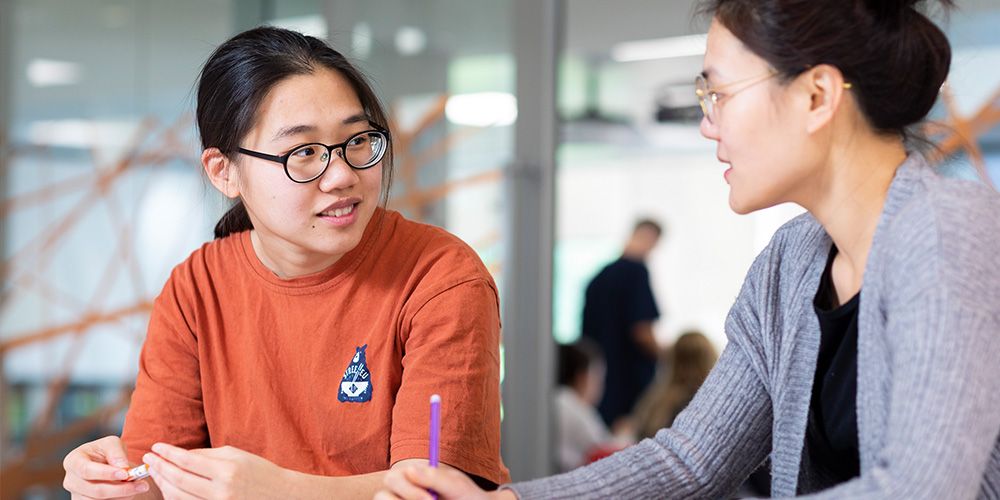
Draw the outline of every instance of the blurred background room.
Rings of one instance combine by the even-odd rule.
[[[237,32],[265,23],[325,38],[365,70],[391,112],[397,172],[389,207],[455,233],[478,252],[499,285],[503,318],[503,456],[515,481],[542,476],[558,470],[556,421],[557,345],[579,341],[585,289],[598,272],[621,255],[638,219],[657,220],[664,232],[645,260],[659,315],[649,326],[663,358],[650,400],[682,351],[670,349],[684,332],[702,333],[711,359],[727,343],[722,323],[752,260],[780,225],[802,209],[783,205],[744,217],[731,213],[714,143],[698,135],[699,111],[693,79],[700,71],[708,20],[695,17],[692,0],[0,0],[0,481],[1,499],[69,498],[61,488],[63,456],[80,443],[121,430],[151,305],[173,267],[212,236],[212,227],[227,205],[203,179],[193,115],[194,87],[200,67],[214,47]],[[925,131],[938,146],[934,161],[948,174],[1000,185],[1000,4],[995,0],[958,0],[958,10],[940,21],[954,46],[951,75]],[[585,454],[594,458],[647,433],[647,424],[628,419],[606,429],[611,439]],[[648,408],[643,414],[674,415]]]

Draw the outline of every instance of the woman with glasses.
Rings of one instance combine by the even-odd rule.
[[[496,286],[474,250],[441,229],[413,222],[384,208],[392,179],[391,144],[385,113],[365,78],[340,54],[316,38],[277,28],[257,28],[235,36],[216,49],[203,68],[198,88],[197,119],[203,145],[202,164],[212,185],[236,203],[215,228],[216,237],[175,268],[153,308],[135,388],[121,438],[110,436],[81,446],[65,457],[65,487],[79,498],[127,497],[147,492],[169,498],[319,497],[371,498],[388,469],[428,461],[428,399],[440,394],[443,417],[438,454],[443,468],[458,471],[487,488],[510,480],[499,454],[499,312]],[[126,467],[147,463],[152,481],[123,482]]]
[[[939,177],[915,148],[909,131],[930,112],[950,68],[950,47],[946,36],[909,0],[707,0],[703,8],[713,16],[697,94],[703,105],[702,135],[716,142],[732,209],[740,215],[790,201],[808,211],[784,225],[754,262],[725,324],[729,343],[703,386],[670,428],[602,461],[558,476],[506,486],[498,492],[484,494],[459,475],[423,467],[389,473],[379,498],[427,498],[426,487],[446,498],[726,498],[769,457],[774,497],[931,499],[1000,498],[1000,207],[1000,194],[982,183]]]

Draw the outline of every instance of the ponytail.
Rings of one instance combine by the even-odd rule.
[[[252,230],[253,226],[245,206],[240,199],[224,214],[215,226],[214,231],[215,239],[223,238],[235,233]]]

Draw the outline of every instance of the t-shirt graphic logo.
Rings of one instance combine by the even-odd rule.
[[[371,377],[366,362],[365,352],[367,344],[360,347],[356,347],[356,352],[351,362],[347,368],[342,379],[338,396],[339,402],[354,402],[358,403],[371,401],[372,392]]]

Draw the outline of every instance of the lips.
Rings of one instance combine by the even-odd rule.
[[[356,205],[349,205],[346,207],[336,208],[319,213],[318,215],[328,217],[337,217],[337,218],[349,215],[353,213],[356,208]]]
[[[317,213],[318,216],[327,217],[341,217],[352,214],[362,200],[359,198],[345,198],[329,205],[325,208]]]

